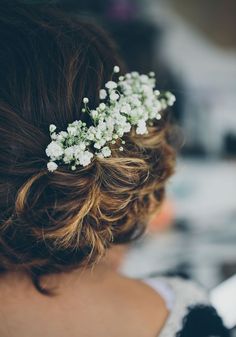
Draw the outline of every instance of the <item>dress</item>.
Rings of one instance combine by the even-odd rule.
[[[210,303],[208,297],[207,292],[193,281],[184,279],[176,276],[172,277],[168,276],[160,276],[156,277],[144,278],[142,281],[147,284],[160,294],[165,301],[170,313],[164,326],[157,337],[230,337],[230,332],[223,324],[222,320],[219,316],[216,311]]]

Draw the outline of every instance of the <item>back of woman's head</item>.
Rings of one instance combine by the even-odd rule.
[[[102,30],[90,23],[86,23],[78,17],[65,15],[53,6],[35,6],[25,5],[15,2],[2,1],[0,6],[0,136],[0,267],[3,272],[18,270],[28,272],[37,286],[40,275],[69,270],[96,262],[112,244],[128,242],[141,233],[150,214],[157,209],[163,198],[165,182],[172,172],[174,163],[174,151],[168,143],[169,126],[167,113],[158,124],[149,128],[149,134],[141,137],[132,131],[125,136],[126,144],[122,152],[117,150],[120,140],[112,147],[112,157],[103,159],[96,157],[88,167],[79,167],[73,172],[64,164],[51,174],[47,169],[47,157],[44,150],[50,141],[49,126],[52,123],[62,130],[66,129],[67,125],[75,120],[82,120],[89,125],[91,121],[88,114],[82,112],[82,101],[85,96],[89,98],[90,109],[99,104],[99,91],[111,77],[114,65],[120,65],[113,44]]]

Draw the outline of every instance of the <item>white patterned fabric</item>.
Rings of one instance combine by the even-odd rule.
[[[188,312],[188,307],[192,305],[199,305],[197,304],[209,305],[210,303],[208,297],[207,292],[200,287],[195,282],[177,277],[166,277],[162,276],[158,277],[146,278],[141,281],[143,281],[159,293],[165,301],[168,309],[170,313],[164,326],[161,332],[157,337],[170,337],[174,336],[178,331],[182,329],[183,320]]]

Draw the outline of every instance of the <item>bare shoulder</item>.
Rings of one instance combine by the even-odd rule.
[[[114,288],[116,285],[116,292],[114,292],[115,296],[120,298],[123,303],[121,304],[130,317],[129,321],[136,320],[136,326],[140,332],[140,336],[142,336],[141,332],[143,328],[143,336],[148,335],[153,336],[157,336],[161,330],[165,323],[168,317],[169,313],[164,300],[159,293],[142,281],[137,279],[127,278],[120,275],[117,281],[117,286],[114,282]]]
[[[29,282],[20,282],[18,277],[14,283],[8,278],[0,282],[0,298],[4,304],[0,310],[0,335],[15,337],[47,336],[68,337],[80,336],[97,337],[108,335],[115,337],[121,336],[130,337],[157,336],[165,323],[168,315],[164,300],[158,293],[142,281],[125,277],[115,273],[103,273],[92,276],[88,273],[81,277],[69,275],[60,280],[56,279],[58,286],[58,295],[53,297],[44,296],[38,293]]]

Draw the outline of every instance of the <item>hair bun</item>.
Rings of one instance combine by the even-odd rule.
[[[75,17],[69,17],[52,6],[29,5],[18,3],[14,6],[5,6],[0,16],[1,41],[5,43],[0,50],[1,64],[0,91],[0,130],[1,134],[0,153],[0,269],[5,271],[20,270],[29,272],[36,286],[42,291],[39,284],[40,276],[50,273],[66,271],[84,265],[88,266],[101,258],[111,244],[125,243],[137,237],[143,230],[150,214],[158,208],[164,196],[164,188],[166,180],[173,172],[175,152],[168,142],[169,124],[165,118],[157,125],[150,127],[149,134],[141,137],[132,132],[124,137],[125,143],[123,151],[112,149],[112,158],[96,158],[88,167],[78,167],[74,172],[62,166],[52,174],[47,170],[47,160],[45,149],[50,140],[48,133],[48,126],[55,123],[61,131],[74,120],[81,120],[89,124],[89,116],[82,111],[83,97],[89,97],[91,109],[99,104],[99,90],[111,79],[114,63],[122,68],[113,44],[102,30]]]

